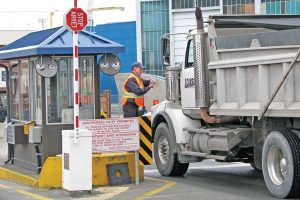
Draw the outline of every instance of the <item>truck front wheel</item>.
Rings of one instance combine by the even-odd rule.
[[[287,130],[279,132],[276,131],[272,132],[268,135],[266,139],[263,147],[262,158],[262,167],[264,179],[268,189],[273,196],[281,198],[290,198],[299,196],[300,192],[300,140],[294,132]]]
[[[190,163],[180,163],[178,160],[176,152],[174,152],[174,148],[175,149],[173,145],[177,145],[176,144],[172,144],[170,132],[167,124],[165,123],[160,123],[157,128],[155,132],[154,141],[154,157],[157,168],[160,173],[161,174],[167,176],[181,176],[185,174],[188,168],[189,164]]]

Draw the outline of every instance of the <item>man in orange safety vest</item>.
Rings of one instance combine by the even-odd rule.
[[[143,80],[141,77],[143,70],[143,65],[139,62],[134,62],[132,65],[132,72],[125,82],[124,87],[124,92],[122,102],[124,116],[125,118],[130,117],[135,117],[139,116],[139,112],[140,108],[144,108],[144,94],[145,94],[152,88],[153,88],[157,81],[153,80]]]

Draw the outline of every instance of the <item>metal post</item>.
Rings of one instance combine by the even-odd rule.
[[[77,31],[73,31],[73,84],[74,82],[73,91],[74,109],[74,143],[78,143],[79,133],[78,134],[79,128],[79,85],[78,81],[79,77],[78,56],[78,33]],[[74,0],[74,8],[77,8],[77,0]]]
[[[135,177],[136,181],[136,185],[139,185],[139,152],[137,151],[135,151],[135,172],[136,176]]]

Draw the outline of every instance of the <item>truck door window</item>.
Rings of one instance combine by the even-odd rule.
[[[189,40],[187,46],[186,54],[185,63],[185,68],[188,68],[193,67],[194,58],[193,49],[193,41],[191,40]]]

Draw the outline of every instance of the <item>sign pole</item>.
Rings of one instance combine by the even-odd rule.
[[[79,135],[79,85],[78,78],[79,80],[78,54],[78,31],[73,31],[73,82],[74,84],[73,89],[74,107],[74,143],[78,143]],[[74,0],[74,8],[77,8],[77,0]]]
[[[139,185],[139,151],[137,151],[139,150],[135,151],[135,170],[136,178],[135,176],[136,181],[136,185]]]
[[[78,45],[79,31],[83,30],[87,24],[87,15],[82,9],[77,7],[77,0],[74,0],[74,8],[72,8],[65,14],[64,19],[64,25],[68,30],[72,31],[73,39],[73,90],[74,130],[62,130],[62,143],[63,141],[62,150],[63,157],[62,168],[62,182],[63,188],[71,192],[84,191],[90,192],[92,189],[92,135],[91,131],[79,129],[79,60],[79,49]],[[84,136],[79,138],[79,135]]]

